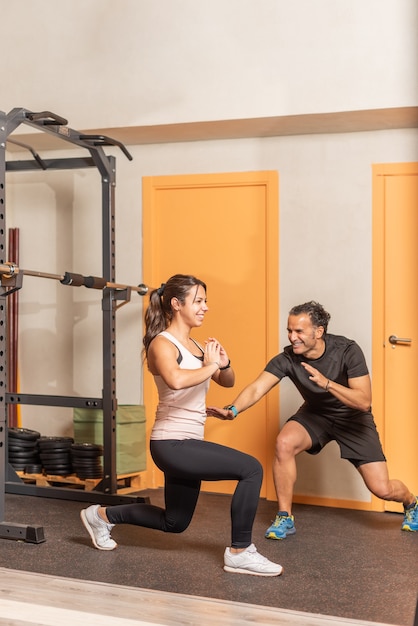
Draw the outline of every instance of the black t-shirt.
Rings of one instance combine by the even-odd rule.
[[[348,379],[368,375],[368,369],[363,352],[356,342],[345,337],[330,334],[326,334],[324,338],[325,342],[325,350],[322,356],[317,359],[308,359],[302,355],[295,355],[291,345],[284,348],[283,352],[272,358],[264,369],[275,376],[280,380],[286,376],[290,378],[301,394],[305,401],[304,407],[315,413],[331,417],[350,417],[354,415],[358,415],[359,411],[349,407],[338,400],[330,393],[321,388],[309,379],[309,375],[300,362],[305,362],[315,368],[330,380],[348,387]]]

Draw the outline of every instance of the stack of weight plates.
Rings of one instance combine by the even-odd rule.
[[[79,443],[71,445],[71,450],[72,463],[75,474],[81,479],[92,479],[101,478],[103,475],[103,470],[101,460],[103,453],[103,446],[91,443]]]
[[[40,436],[39,432],[23,428],[8,427],[8,458],[9,462],[16,471],[26,471],[29,473],[41,473],[42,469],[37,446],[37,442]]]
[[[38,445],[41,461],[46,474],[65,476],[69,475],[73,473],[71,458],[71,446],[74,440],[70,437],[50,436],[43,436],[38,439]]]

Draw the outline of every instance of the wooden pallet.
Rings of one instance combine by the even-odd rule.
[[[18,470],[16,473],[24,482],[37,485],[41,487],[58,486],[67,486],[70,488],[80,488],[86,491],[93,491],[102,479],[80,479],[77,475],[73,474],[66,476],[43,474],[28,474]],[[141,477],[139,473],[117,475],[118,490],[118,494],[128,494],[141,490]]]

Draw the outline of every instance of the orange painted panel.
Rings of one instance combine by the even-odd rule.
[[[144,282],[157,287],[174,273],[192,273],[208,283],[208,310],[203,327],[192,336],[201,341],[210,336],[215,336],[225,345],[236,372],[236,385],[234,389],[223,389],[212,382],[207,403],[222,406],[232,401],[238,391],[261,371],[267,361],[278,349],[278,176],[275,171],[225,174],[143,178],[143,254]],[[245,451],[259,458],[265,468],[265,478],[262,495],[275,499],[271,467],[275,436],[278,429],[278,392],[274,392],[232,422],[223,422],[214,418],[208,418],[205,438]],[[149,375],[144,376],[144,395],[150,432],[157,399],[154,383]],[[230,493],[235,486],[226,483],[204,484],[206,490]],[[162,485],[162,477],[154,466],[147,480],[148,487]]]
[[[411,490],[418,493],[418,459],[416,452],[418,437],[418,423],[416,412],[418,401],[418,386],[416,382],[418,364],[418,164],[394,164],[374,167],[374,216],[375,224],[374,281],[374,346],[373,359],[374,411],[383,442],[391,478],[398,478],[407,484]],[[384,503],[385,510],[402,512],[402,506],[394,503]],[[388,338],[393,335],[409,341],[392,344]]]

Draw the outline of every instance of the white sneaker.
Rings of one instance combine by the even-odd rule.
[[[81,519],[90,536],[95,547],[101,550],[112,550],[116,548],[117,544],[111,537],[110,531],[115,526],[104,521],[98,514],[99,505],[93,505],[83,510],[80,513]]]
[[[257,552],[255,545],[251,544],[246,550],[238,553],[231,553],[230,548],[226,548],[224,555],[224,570],[228,572],[235,573],[248,574],[262,576],[279,576],[283,571],[283,567],[270,561]]]

